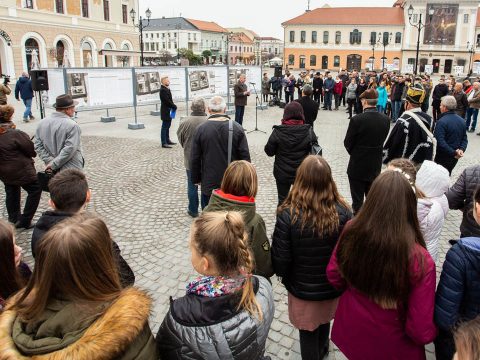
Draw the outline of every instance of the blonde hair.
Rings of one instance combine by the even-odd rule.
[[[245,229],[245,225],[242,214],[238,212],[205,212],[193,222],[191,232],[191,238],[192,244],[201,256],[209,255],[213,260],[220,274],[226,276],[234,276],[241,274],[245,276],[246,280],[244,284],[240,301],[238,305],[238,309],[243,309],[262,320],[263,316],[261,308],[256,299],[251,278],[254,265],[254,261],[248,246],[248,235]]]
[[[398,158],[392,160],[388,163],[387,168],[392,167],[401,170],[402,174],[405,175],[410,184],[415,190],[417,198],[425,198],[426,196],[416,185],[417,168],[413,162],[408,159],[404,158]]]
[[[224,193],[239,196],[247,196],[251,198],[255,198],[258,191],[258,180],[255,168],[250,162],[243,160],[232,162],[227,168],[224,174],[221,185],[221,189]]]
[[[462,324],[458,328],[454,335],[455,345],[456,347],[458,360],[471,360],[480,359],[480,316],[470,321]]]

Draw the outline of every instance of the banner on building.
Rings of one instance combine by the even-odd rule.
[[[454,66],[454,73],[456,76],[460,76],[460,75],[464,74],[464,66]]]
[[[405,64],[403,68],[403,73],[408,73],[410,74],[414,72],[414,65],[412,64]]]
[[[431,64],[426,64],[424,70],[425,74],[427,74],[431,75],[433,72],[433,65]]]
[[[427,19],[425,19],[426,24],[424,32],[424,44],[435,45],[454,45],[455,41],[457,25],[457,19],[459,8],[459,4],[444,4],[432,3],[434,4],[427,3],[426,11],[426,15],[431,7],[434,11],[431,22],[427,15]]]

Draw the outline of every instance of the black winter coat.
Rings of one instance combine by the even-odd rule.
[[[432,96],[432,100],[433,100],[432,104],[437,104],[439,105],[441,101],[441,98],[448,95],[449,91],[448,85],[444,84],[439,84],[434,87],[434,88]]]
[[[323,88],[323,79],[321,78],[314,77],[312,84],[313,84],[313,88],[315,91],[316,92],[321,92]],[[319,91],[316,91],[317,90]]]
[[[392,101],[401,101],[402,99],[402,95],[405,87],[405,83],[403,82],[399,83],[396,83],[393,89],[392,97]]]
[[[468,321],[477,317],[480,313],[480,238],[471,237],[462,239],[450,249],[447,253],[436,294],[435,311],[435,321],[439,328],[447,331],[451,330],[461,321]]]
[[[209,120],[198,127],[193,139],[190,160],[191,179],[194,184],[201,183],[201,190],[203,195],[211,195],[212,191],[219,188],[225,171],[228,166],[228,147],[229,125],[229,117],[225,115],[214,115],[209,117]],[[233,121],[232,161],[241,160],[250,161],[250,155],[246,136],[241,125]]]
[[[446,193],[448,200],[450,209],[455,210],[463,210],[463,219],[460,227],[461,237],[480,237],[480,227],[476,222],[473,216],[473,196],[476,189],[480,184],[480,165],[474,165],[476,166],[469,167],[464,170],[454,185]]]
[[[65,212],[55,211],[45,211],[37,222],[33,230],[31,244],[31,248],[33,257],[36,257],[36,248],[47,231],[60,222],[73,216],[74,214]],[[121,250],[116,242],[112,241],[112,245],[113,255],[118,267],[119,274],[122,287],[132,286],[135,281],[135,276],[131,268],[121,255]]]
[[[316,101],[312,100],[309,96],[302,96],[300,99],[296,100],[299,104],[300,103],[304,111],[305,123],[313,126],[314,122],[317,118],[318,115],[319,105]]]
[[[301,300],[320,301],[336,298],[342,294],[329,283],[326,274],[326,269],[339,237],[345,225],[352,217],[352,212],[338,203],[336,207],[339,217],[339,229],[333,234],[321,237],[310,227],[301,228],[301,219],[292,224],[291,210],[287,209],[278,214],[272,240],[272,262],[275,273],[282,278],[282,282],[290,293]]]
[[[390,128],[390,118],[384,114],[379,113],[375,108],[367,108],[364,113],[354,116],[350,121],[349,126],[344,141],[344,145],[350,156],[350,159],[347,171],[348,176],[354,179],[366,181],[373,181],[380,173],[382,165],[383,149],[384,142],[388,135]]]
[[[161,115],[161,120],[166,121],[172,120],[170,114],[170,110],[172,109],[176,110],[177,108],[173,101],[172,96],[170,89],[163,85],[161,85],[160,93],[161,107],[160,111]]]
[[[269,156],[275,156],[273,173],[276,180],[282,183],[293,183],[295,179],[297,169],[301,163],[310,153],[312,142],[316,142],[316,137],[312,129],[311,125],[305,124],[303,125],[279,125],[273,127],[273,131],[265,147],[265,153]]]

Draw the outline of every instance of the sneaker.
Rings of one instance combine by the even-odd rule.
[[[32,115],[30,115],[30,120],[35,120],[35,117]]]
[[[29,122],[28,118],[24,117],[23,120],[26,124],[27,123]]]

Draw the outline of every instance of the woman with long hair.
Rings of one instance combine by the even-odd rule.
[[[344,225],[353,217],[349,207],[338,191],[329,165],[322,157],[310,155],[302,163],[297,171],[297,175],[290,194],[278,210],[272,246],[272,259],[275,273],[280,277],[288,292],[288,306],[290,322],[299,330],[302,359],[314,360],[321,359],[328,353],[330,324],[338,304],[338,298],[341,293],[331,286],[326,277],[326,268]]]
[[[187,293],[184,297],[171,301],[170,308],[157,334],[157,345],[162,360],[181,359],[263,359],[267,337],[274,314],[273,292],[270,283],[263,277],[252,276],[253,259],[248,246],[248,236],[242,214],[238,212],[204,212],[201,216],[195,219],[192,225],[190,239],[191,260],[193,268],[201,275],[186,286]]]
[[[280,205],[287,196],[294,181],[297,169],[311,150],[312,144],[318,142],[311,125],[305,123],[305,119],[303,109],[300,103],[296,102],[291,102],[285,107],[281,125],[274,126],[272,132],[264,149],[266,154],[271,157],[275,156],[274,167],[273,172],[276,182],[278,194],[278,205]]]
[[[364,204],[354,220],[346,226],[327,268],[327,275],[330,282],[336,289],[345,291],[340,299],[332,331],[332,340],[349,360],[400,359],[425,360],[424,345],[430,343],[435,337],[437,332],[433,319],[436,278],[435,264],[428,252],[421,232],[417,216],[417,199],[410,183],[403,173],[396,171],[385,171],[374,182]]]
[[[22,261],[22,250],[15,242],[14,232],[12,226],[3,220],[0,219],[0,301],[0,312],[2,311],[6,300],[13,294],[23,287],[31,276],[31,272],[27,264]]]
[[[258,182],[257,173],[253,164],[247,161],[242,160],[232,162],[227,168],[223,177],[220,189],[214,190],[208,206],[204,210],[204,212],[221,211],[238,211],[242,213],[245,222],[246,230],[249,235],[249,240],[248,244],[252,251],[254,262],[253,274],[259,275],[269,279],[273,274],[271,259],[270,244],[266,231],[266,226],[264,220],[256,211],[256,198],[258,190]]]
[[[94,216],[84,213],[62,221],[45,234],[42,242],[38,245],[35,269],[28,285],[9,301],[4,312],[0,317],[0,355],[8,354],[10,360],[24,357],[85,360],[96,359],[156,359],[155,343],[149,327],[148,320],[151,308],[151,299],[143,292],[134,288],[122,290],[116,263],[113,256],[112,240],[104,222]]]

